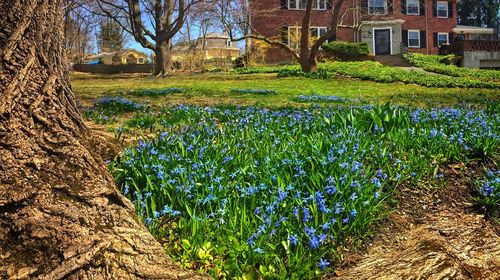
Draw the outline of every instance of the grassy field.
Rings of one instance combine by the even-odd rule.
[[[338,77],[331,79],[313,79],[300,77],[278,78],[276,74],[204,74],[182,75],[161,79],[156,79],[148,75],[94,75],[75,73],[71,76],[73,89],[77,97],[85,107],[90,105],[93,99],[105,96],[113,96],[124,97],[156,107],[179,104],[212,105],[253,105],[271,107],[303,106],[307,103],[296,102],[295,98],[300,95],[326,95],[358,100],[362,103],[384,103],[389,101],[393,104],[414,107],[435,107],[465,105],[474,107],[483,105],[489,101],[500,102],[500,93],[494,89],[432,88],[409,84],[395,83],[379,83]],[[152,98],[140,96],[129,92],[134,90],[151,89],[162,89],[165,88],[182,88],[185,92]],[[250,94],[235,94],[232,89],[263,89],[277,91],[272,95]]]

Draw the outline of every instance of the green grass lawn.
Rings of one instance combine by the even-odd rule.
[[[332,95],[340,97],[359,100],[363,103],[384,103],[389,101],[393,104],[415,107],[432,107],[466,105],[475,107],[484,105],[489,101],[500,102],[500,93],[494,89],[432,88],[409,84],[397,83],[379,83],[338,77],[331,79],[313,79],[300,77],[278,78],[276,74],[206,74],[176,75],[172,77],[159,79],[154,78],[149,75],[134,75],[130,74],[116,75],[94,75],[79,73],[75,73],[71,75],[73,89],[77,98],[83,105],[88,106],[96,98],[107,96],[120,96],[156,107],[179,104],[214,105],[256,105],[270,107],[303,106],[308,104],[295,102],[294,98],[300,95]],[[174,88],[183,88],[185,92],[156,97],[147,97],[130,94],[131,90]],[[233,89],[259,89],[273,90],[278,93],[271,95],[251,94],[238,94],[230,91]]]

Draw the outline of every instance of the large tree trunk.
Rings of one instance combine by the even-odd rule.
[[[171,45],[171,41],[170,40],[166,41],[157,42],[156,46],[157,46],[155,51],[156,59],[155,71],[155,75],[159,76],[168,75],[172,70],[172,60]]]
[[[166,255],[163,249],[135,216],[132,205],[117,190],[114,183],[97,151],[95,138],[86,128],[73,100],[64,59],[62,19],[62,8],[59,1],[49,0],[1,0],[0,5],[0,112],[0,279],[40,278],[49,279],[73,278],[92,279],[121,279],[136,278],[159,279],[196,278],[200,276],[183,272]]]

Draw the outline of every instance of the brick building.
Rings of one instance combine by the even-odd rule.
[[[456,26],[456,0],[445,1],[429,0],[344,0],[339,17],[337,31],[337,40],[353,42],[367,42],[371,53],[375,55],[382,55],[399,54],[401,43],[407,46],[414,52],[437,54],[440,44],[446,44],[453,41],[452,29]],[[251,0],[252,4],[251,24],[256,34],[268,37],[278,38],[292,47],[298,47],[300,40],[300,28],[307,0]],[[326,32],[331,20],[331,0],[317,0],[312,11],[311,24],[312,36],[320,36]],[[292,56],[278,48],[271,48],[267,55],[269,63],[277,63],[290,61]]]

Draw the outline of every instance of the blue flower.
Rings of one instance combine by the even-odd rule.
[[[291,245],[292,246],[296,246],[298,240],[297,239],[297,235],[293,234],[295,235],[290,235],[288,239]]]
[[[262,254],[263,252],[263,250],[259,247],[257,248],[256,249],[255,247],[254,252],[258,254]]]
[[[322,225],[321,226],[322,229],[326,231],[330,229],[331,225],[329,222],[327,222]]]
[[[285,200],[288,194],[288,192],[287,191],[279,190],[278,191],[278,197],[279,201],[281,201]]]
[[[326,260],[323,260],[321,257],[320,260],[318,264],[317,264],[320,269],[321,270],[323,271],[327,269],[330,264],[331,263]]]
[[[294,207],[293,210],[293,215],[297,218],[299,218],[299,208],[298,207]]]
[[[337,188],[333,185],[328,185],[330,186],[326,186],[325,189],[325,190],[328,195],[332,195],[336,193],[337,192]]]
[[[309,236],[314,236],[315,232],[316,234],[316,229],[315,229],[311,227],[307,227],[307,225],[304,229],[304,232]]]
[[[351,209],[350,216],[352,218],[356,217],[357,213],[356,209],[353,209],[352,211]]]
[[[320,241],[318,237],[313,235],[309,237],[309,241],[308,242],[311,249],[318,249],[320,246]]]
[[[310,214],[310,210],[306,207],[303,207],[303,222],[308,222],[312,218]]]

